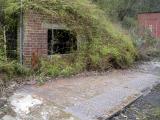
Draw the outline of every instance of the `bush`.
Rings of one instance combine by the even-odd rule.
[[[60,55],[53,55],[52,58],[51,58],[48,60],[45,59],[41,60],[41,66],[42,66],[39,72],[45,76],[49,76],[53,77],[62,76],[67,77],[71,75],[73,75],[80,72],[83,65],[80,64],[82,63],[75,62],[77,63],[72,62],[74,63],[70,63],[73,61],[68,61],[68,59],[66,60],[67,59],[62,59]]]
[[[123,27],[124,27],[128,29],[134,29],[137,25],[138,24],[136,19],[132,17],[125,17],[123,21],[122,22]]]
[[[3,42],[4,44],[3,35],[3,31],[1,25],[0,28],[0,61],[3,61],[5,59],[4,52],[4,45]]]
[[[4,61],[2,62],[1,60],[0,65],[0,72],[8,75],[9,76],[25,76],[30,75],[30,69],[26,68],[18,63],[14,61],[8,62],[10,61]]]
[[[134,28],[134,30],[130,31],[130,32],[134,39],[133,40],[134,44],[138,51],[138,59],[142,60],[147,59],[149,59],[153,57],[157,57],[160,56],[160,40],[155,38],[155,37],[152,36],[149,30],[145,30],[143,34],[140,35],[138,32],[138,28]]]

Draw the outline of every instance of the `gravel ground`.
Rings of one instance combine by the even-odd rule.
[[[109,120],[160,120],[160,84],[157,86],[148,94],[147,95],[140,98],[134,103],[127,108],[121,113],[120,113],[114,117]]]

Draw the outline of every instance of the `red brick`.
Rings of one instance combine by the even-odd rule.
[[[152,32],[151,33],[154,37],[159,38],[160,38],[160,13],[142,13],[144,14],[139,14],[138,16],[138,20],[140,32],[141,35],[143,33],[145,29],[150,29],[148,28],[152,29]]]

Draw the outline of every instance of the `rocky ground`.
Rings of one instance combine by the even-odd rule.
[[[154,88],[151,92],[144,96],[143,96],[140,98],[135,102],[127,108],[124,111],[110,119],[111,120],[160,120],[160,84]]]
[[[29,81],[34,77],[30,78],[29,76],[29,78],[19,77],[15,77],[13,78],[5,76],[7,75],[1,74],[0,75],[0,120],[1,120],[2,117],[8,114],[15,115],[15,112],[12,110],[8,101],[10,96],[14,95],[13,94],[16,90],[17,89],[26,84],[33,84]],[[10,117],[8,120],[12,120]]]
[[[11,82],[7,82],[9,83],[5,84],[1,82],[0,87],[0,117],[1,119],[4,115],[9,114],[13,114],[11,115],[15,114],[13,110],[12,110],[8,101],[8,99],[19,86],[22,86],[20,84],[15,81]]]

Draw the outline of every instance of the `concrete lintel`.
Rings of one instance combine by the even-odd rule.
[[[65,30],[63,29],[68,30],[70,29],[65,26],[67,25],[59,24],[53,24],[47,23],[43,23],[42,26],[43,28],[52,29],[62,29]]]

